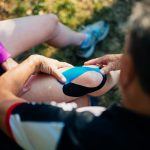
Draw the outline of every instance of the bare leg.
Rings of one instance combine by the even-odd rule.
[[[59,48],[69,45],[80,45],[83,40],[84,40],[85,36],[83,33],[77,32],[76,32],[72,30],[66,26],[59,22],[56,27],[55,30],[55,35],[47,42],[51,45],[55,47],[61,47]]]
[[[41,43],[46,42],[56,47],[63,47],[71,44],[75,45],[79,45],[85,37],[84,38],[84,34],[72,31],[72,30],[62,24],[58,22],[58,17],[53,14],[47,14],[49,15],[36,16],[32,16],[15,19],[6,20],[4,21],[0,21],[0,40],[5,46],[12,55],[12,57],[14,57],[31,48]]]
[[[34,101],[45,102],[49,101],[64,102],[70,102],[78,99],[75,97],[68,96],[64,94],[62,89],[63,87],[63,85],[54,78],[47,75],[42,74],[34,77],[33,78],[31,82],[31,90],[23,95],[21,96],[24,98],[29,100],[30,101]],[[100,73],[90,71],[88,72],[87,72],[75,79],[73,82],[74,83],[88,87],[94,87],[98,86],[102,79],[102,77]],[[111,73],[110,76],[106,82],[105,86],[103,87],[99,90],[88,95],[90,95],[99,96],[105,93],[116,84],[118,80],[118,76],[117,72],[114,72],[113,77]],[[64,72],[62,71],[69,69],[67,68],[63,68],[59,70],[61,71],[59,72]],[[81,106],[80,103],[79,105]]]
[[[120,70],[116,71],[111,71],[107,76],[107,81],[103,87],[103,88],[100,89],[92,93],[90,93],[87,95],[94,96],[99,96],[104,94],[117,84],[119,81],[120,74]]]
[[[78,108],[80,107],[91,106],[91,104],[89,100],[89,96],[85,95],[87,96],[83,96],[78,98],[74,100],[69,102],[70,103],[71,102],[76,103]]]
[[[79,97],[73,97],[65,95],[62,89],[63,89],[63,85],[54,78],[45,74],[40,74],[42,75],[37,75],[32,77],[31,82],[30,80],[31,87],[30,91],[24,94],[23,97],[23,98],[27,99],[31,101],[48,101],[67,102],[72,101],[78,98]],[[102,79],[102,77],[99,73],[95,72],[91,71],[93,72],[87,72],[80,76],[74,80],[73,79],[73,83],[74,83],[86,86],[87,87],[93,87],[97,86]],[[62,68],[61,67],[60,72],[62,72],[69,69],[67,68]]]

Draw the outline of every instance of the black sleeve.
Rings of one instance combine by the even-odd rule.
[[[25,149],[29,149],[34,147],[34,149],[38,148],[43,149],[84,149],[87,144],[88,138],[87,136],[91,125],[92,125],[96,117],[91,113],[86,111],[86,112],[79,113],[74,109],[71,111],[64,111],[63,108],[60,108],[56,106],[49,105],[43,104],[30,104],[24,103],[19,105],[18,105],[11,111],[9,119],[9,125],[11,129],[13,136],[15,140],[19,145]]]

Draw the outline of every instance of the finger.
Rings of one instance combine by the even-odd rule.
[[[101,70],[102,75],[103,74],[107,74],[106,75],[110,72],[108,67],[103,67]]]
[[[99,64],[103,62],[103,57],[99,57],[99,58],[92,59],[88,61],[85,62],[84,65],[94,65]]]
[[[59,67],[60,68],[68,67],[72,67],[74,66],[70,64],[65,62],[60,62]]]
[[[84,65],[92,65],[96,64],[99,59],[100,58],[94,58],[96,59],[92,59],[88,61],[84,62]]]
[[[114,64],[113,63],[109,63],[109,64],[104,66],[102,69],[104,72],[104,74],[108,74],[109,72],[114,70],[115,68],[114,69]]]
[[[103,68],[105,66],[102,64],[96,64],[96,66],[100,67],[98,68]]]
[[[66,78],[56,69],[52,69],[51,74],[58,80],[63,83],[67,82],[66,81]]]
[[[19,64],[11,58],[10,57],[7,61],[2,64],[2,67],[5,71],[10,70],[17,66]]]
[[[104,66],[101,70],[102,73],[103,71],[103,74],[107,74],[111,71],[111,67],[107,65],[108,66]]]

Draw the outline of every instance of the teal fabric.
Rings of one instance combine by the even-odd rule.
[[[83,66],[76,66],[78,67],[74,67],[62,73],[65,77],[67,81],[64,83],[67,84],[71,82],[78,77],[86,72],[90,71],[94,71],[100,73],[100,68],[98,67],[95,68]]]

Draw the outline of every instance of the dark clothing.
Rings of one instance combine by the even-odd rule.
[[[29,149],[34,147],[34,149],[41,147],[42,149],[75,150],[85,150],[83,149],[92,150],[96,149],[105,150],[139,150],[150,149],[149,139],[150,133],[150,117],[143,116],[135,113],[115,104],[110,107],[99,116],[95,116],[91,113],[87,111],[85,112],[79,113],[74,110],[70,111],[65,111],[62,109],[55,106],[40,104],[28,104],[24,103],[16,106],[8,115],[10,119],[8,121],[15,141],[21,146],[25,149]],[[23,141],[18,141],[20,137]]]
[[[0,150],[22,150],[22,148],[17,145],[12,139],[8,138],[7,134],[6,136],[0,129]]]

